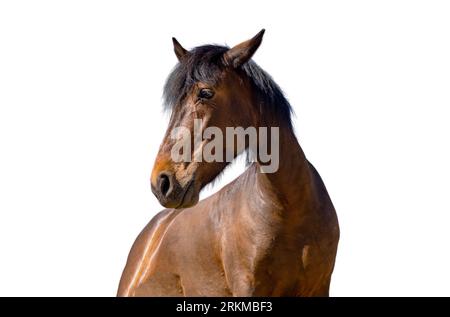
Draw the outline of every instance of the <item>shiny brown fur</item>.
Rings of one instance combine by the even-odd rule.
[[[297,141],[290,122],[289,105],[271,79],[259,71],[250,59],[261,43],[263,30],[253,38],[232,48],[217,48],[218,55],[210,53],[215,50],[209,46],[188,52],[174,38],[174,50],[180,62],[179,67],[194,67],[210,54],[215,80],[208,81],[208,70],[198,76],[207,79],[191,81],[189,86],[181,86],[187,78],[170,78],[181,83],[168,82],[169,102],[173,110],[168,131],[159,151],[151,177],[152,189],[162,204],[168,208],[157,214],[138,236],[132,248],[119,285],[118,296],[328,296],[339,238],[339,226],[334,208],[319,174],[307,160]],[[170,152],[173,142],[168,135],[172,128],[180,125],[191,128],[193,118],[203,118],[209,126],[217,126],[224,130],[226,126],[280,126],[280,166],[277,172],[270,174],[261,173],[258,161],[249,166],[241,176],[210,197],[198,202],[198,194],[204,186],[214,180],[227,163],[176,163],[170,160]],[[199,100],[198,91],[205,87],[214,91],[214,97],[209,100]],[[173,96],[178,90],[181,95]],[[266,81],[269,88],[263,86]]]

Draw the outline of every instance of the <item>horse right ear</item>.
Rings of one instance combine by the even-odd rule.
[[[235,68],[237,68],[245,63],[250,60],[253,55],[261,44],[265,30],[263,29],[252,38],[235,46],[230,49],[224,54],[223,59],[225,65],[229,65]]]
[[[181,45],[176,39],[175,37],[172,37],[172,41],[173,41],[175,55],[176,55],[179,61],[181,61],[181,59],[186,55],[190,53],[184,48]]]

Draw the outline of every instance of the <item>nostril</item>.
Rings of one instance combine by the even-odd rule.
[[[160,191],[163,196],[166,196],[170,188],[170,181],[169,176],[165,174],[161,174],[159,177],[159,185]]]

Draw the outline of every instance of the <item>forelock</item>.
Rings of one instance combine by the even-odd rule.
[[[221,62],[222,55],[230,48],[224,46],[212,45],[206,45],[204,46],[197,47],[187,53],[189,54],[178,63],[169,75],[164,87],[164,91],[163,96],[165,109],[171,109],[180,103],[190,91],[195,83],[202,82],[212,85],[216,84],[224,67]]]

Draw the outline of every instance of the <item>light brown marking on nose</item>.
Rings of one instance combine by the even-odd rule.
[[[171,171],[171,162],[168,158],[164,157],[164,158],[157,159],[153,168],[151,176],[151,182],[155,187],[157,183],[157,178],[161,171]]]

